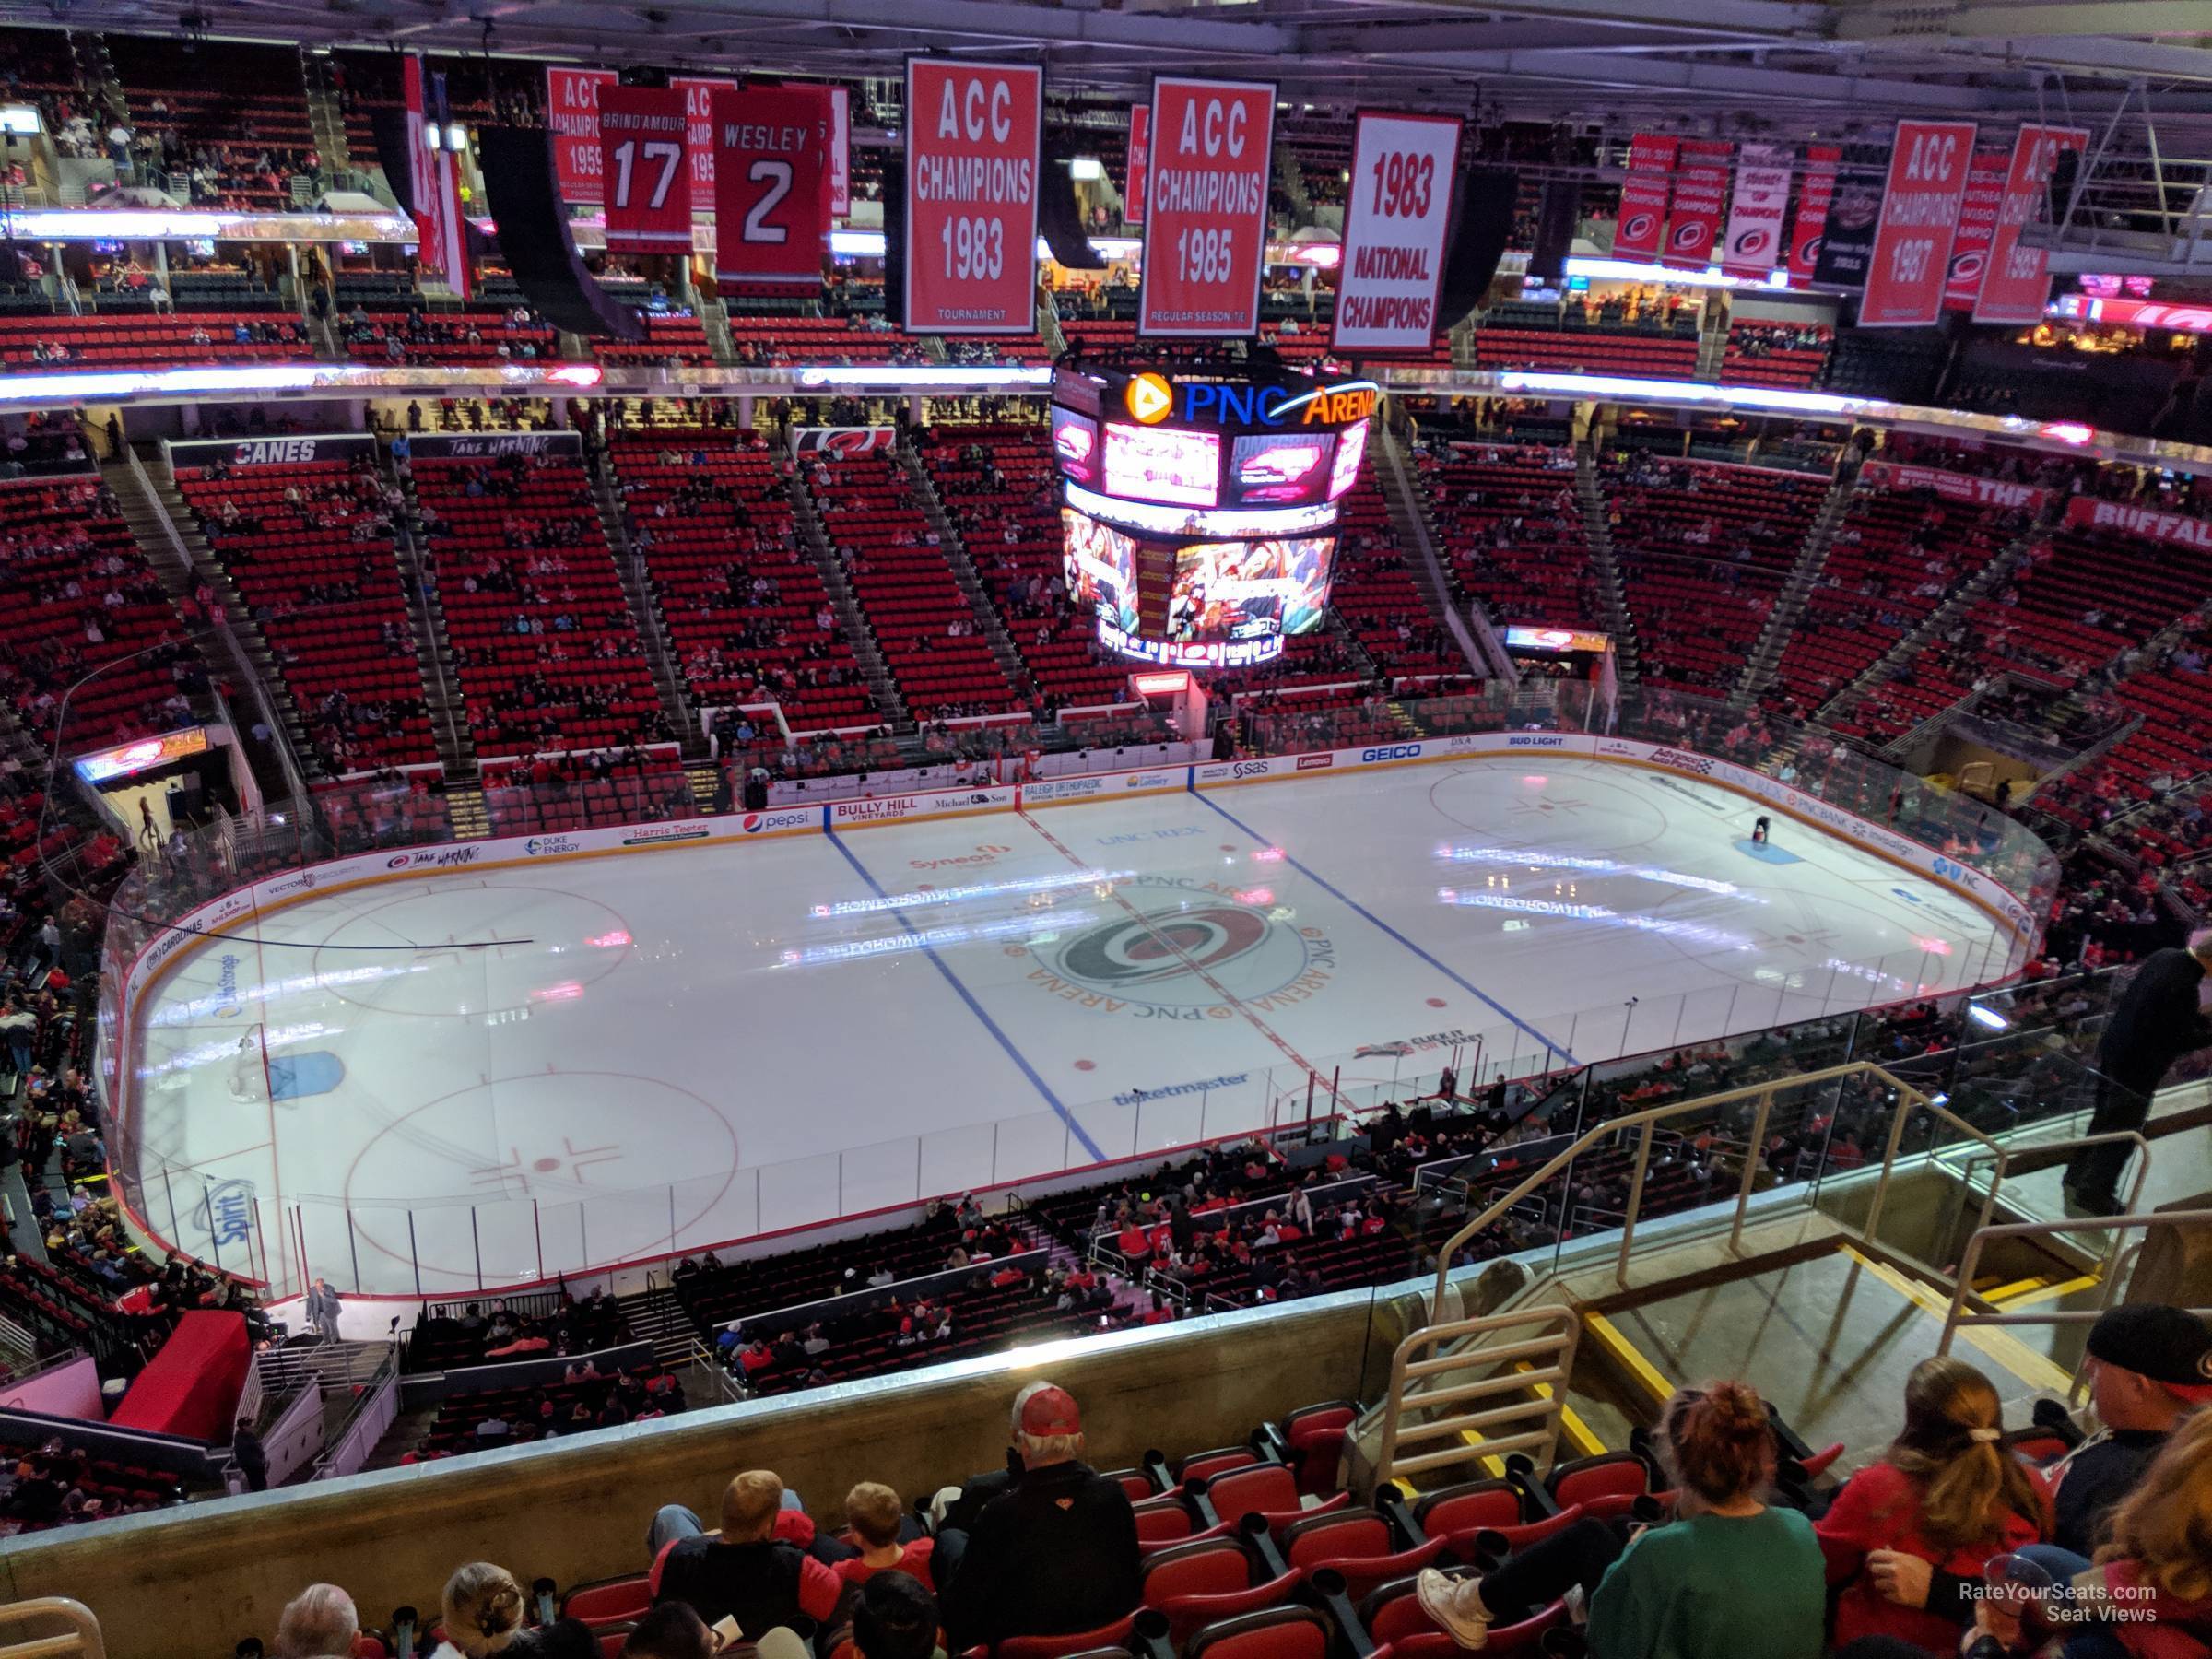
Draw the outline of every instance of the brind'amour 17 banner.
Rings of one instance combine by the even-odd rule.
[[[1806,165],[1800,183],[1798,206],[1791,242],[1788,268],[1792,281],[1810,281],[1815,276],[1841,154],[1840,147],[1813,145],[1806,149]]]
[[[1781,251],[1792,175],[1788,152],[1778,146],[1747,144],[1742,147],[1722,254],[1722,266],[1728,275],[1762,277],[1773,269]]]
[[[1129,226],[1142,225],[1145,220],[1145,190],[1149,163],[1148,135],[1149,105],[1137,104],[1131,111],[1124,167],[1124,219]]]
[[[1622,186],[1613,252],[1615,259],[1650,261],[1656,259],[1665,222],[1671,172],[1679,141],[1672,136],[1640,134],[1631,138],[1628,176]]]
[[[1971,311],[1976,302],[1986,270],[2009,161],[2005,150],[1976,149],[1970,164],[1968,181],[1951,248],[1944,290],[1944,308],[1952,311]]]
[[[1733,143],[1720,140],[1688,139],[1680,143],[1661,263],[1674,268],[1701,269],[1710,264],[1726,203]]]
[[[552,139],[558,190],[564,203],[594,205],[602,200],[599,100],[605,89],[618,84],[618,74],[607,70],[548,67],[547,124]]]
[[[676,89],[615,86],[600,90],[598,104],[607,250],[616,253],[689,253],[692,247],[692,204],[687,164],[688,124],[683,95]]]
[[[1428,352],[1433,346],[1447,234],[1450,227],[1462,124],[1455,116],[1363,112],[1358,117],[1332,336],[1333,347],[1338,350]]]
[[[1141,335],[1218,337],[1255,335],[1266,225],[1276,84],[1157,76],[1152,98],[1138,331]]]
[[[903,326],[911,333],[1026,335],[1033,332],[1043,70],[1037,65],[929,58],[908,59]]]
[[[2086,128],[2023,125],[2016,140],[1999,204],[1986,273],[1972,314],[1976,323],[2031,325],[2041,321],[2049,295],[2048,250],[2021,245],[2020,229],[2042,217],[2051,179],[2062,151],[2083,149],[2089,136]]]
[[[1969,177],[1977,124],[1942,121],[1900,120],[1860,308],[1860,327],[1927,327],[1939,320],[1949,253]]]
[[[764,87],[713,92],[711,102],[711,128],[714,156],[716,240],[715,274],[718,281],[819,284],[829,227],[830,105],[819,88]]]

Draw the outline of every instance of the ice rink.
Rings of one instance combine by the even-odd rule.
[[[635,855],[588,857],[376,884],[277,910],[250,941],[218,938],[183,953],[142,1009],[132,1126],[147,1225],[194,1254],[239,1246],[241,1205],[251,1207],[258,1241],[345,1288],[403,1297],[523,1282],[1230,1133],[1327,1110],[1331,1079],[1359,1106],[1412,1088],[1455,1057],[1463,1078],[1607,1057],[1992,979],[2019,947],[1992,916],[1944,887],[1780,816],[1771,844],[1751,845],[1752,804],[1717,787],[1597,760],[1507,757]]]

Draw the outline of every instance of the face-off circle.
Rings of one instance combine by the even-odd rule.
[[[406,892],[344,918],[317,945],[314,960],[321,991],[375,1013],[462,1019],[573,999],[620,966],[631,952],[631,933],[621,913],[603,902],[561,888],[508,884],[491,887],[442,884]],[[411,945],[416,948],[367,951],[337,947]]]

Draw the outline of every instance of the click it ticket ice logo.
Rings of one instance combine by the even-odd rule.
[[[1009,955],[1034,959],[1027,981],[1032,987],[1091,1013],[1198,1021],[1235,1018],[1238,1005],[1262,1012],[1307,1001],[1327,989],[1337,972],[1334,946],[1320,927],[1297,925],[1265,888],[1238,888],[1191,877],[1153,875],[1126,878],[1115,889],[1130,909],[1063,939],[1007,947]]]

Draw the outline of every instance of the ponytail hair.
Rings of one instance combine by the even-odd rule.
[[[2002,1443],[1999,1395],[1988,1378],[1973,1365],[1953,1356],[1934,1356],[1916,1364],[1905,1385],[1905,1427],[1886,1453],[1886,1460],[1912,1478],[1922,1497],[1922,1532],[1931,1545],[1947,1551],[2001,1541],[2008,1512],[2029,1521],[2041,1533],[2048,1527],[2044,1505],[2025,1468]]]
[[[1724,1381],[1701,1389],[1678,1391],[1663,1409],[1661,1456],[1671,1476],[1708,1506],[1721,1505],[1762,1493],[1774,1476],[1778,1448],[1765,1405],[1754,1389],[1742,1382]]]

